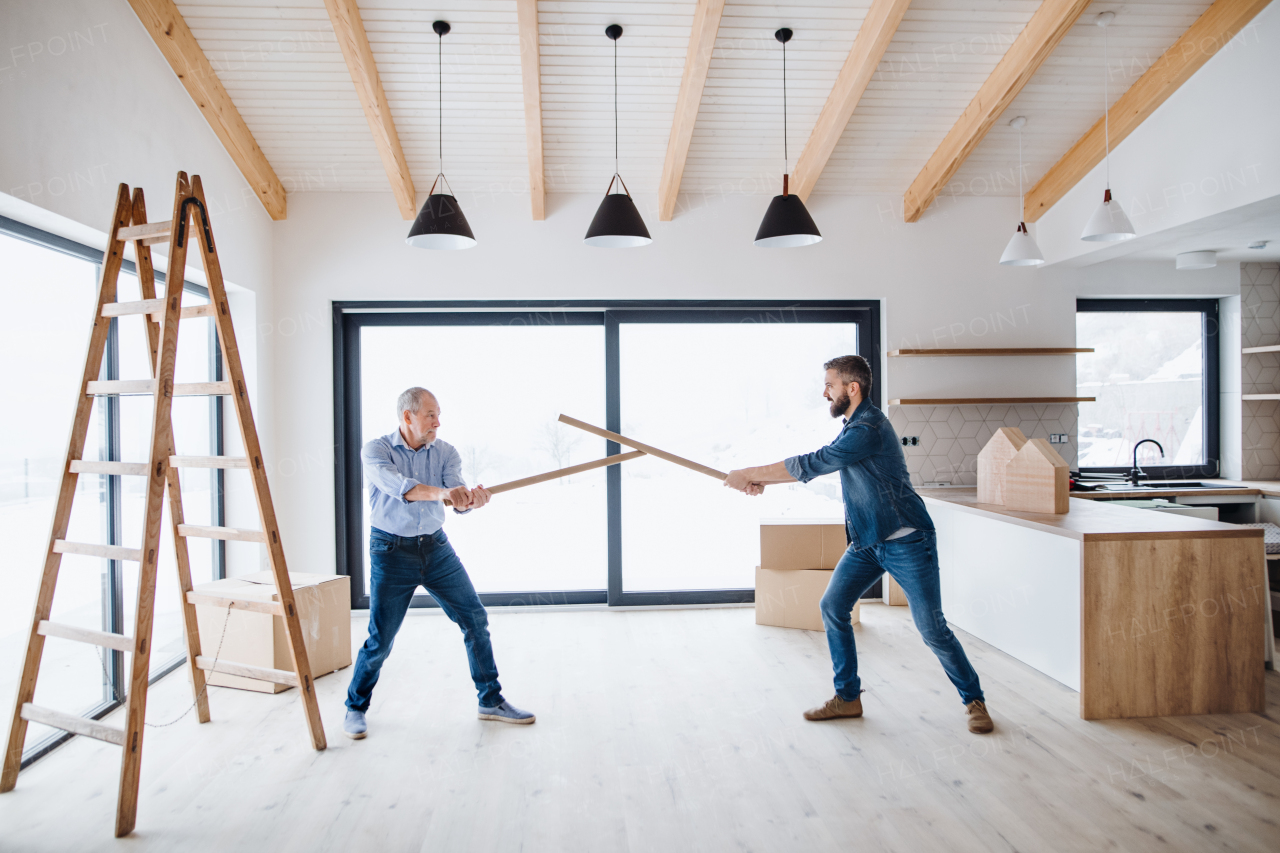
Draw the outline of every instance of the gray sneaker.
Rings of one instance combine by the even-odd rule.
[[[356,710],[348,709],[343,722],[343,731],[346,736],[353,739],[362,739],[366,737],[367,729],[366,717],[365,712]]]
[[[534,714],[520,709],[503,700],[500,704],[494,707],[480,706],[478,710],[478,719],[487,720],[523,725],[533,724],[536,719]]]

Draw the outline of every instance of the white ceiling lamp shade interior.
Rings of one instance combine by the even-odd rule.
[[[1202,270],[1216,267],[1216,251],[1194,251],[1177,254],[1176,259],[1176,270]]]
[[[614,44],[614,66],[613,70],[615,129],[615,170],[605,195],[590,225],[584,240],[585,245],[600,248],[632,248],[647,245],[653,241],[619,171],[618,136],[617,42],[623,33],[623,28],[616,23],[607,27],[605,33]],[[622,192],[616,194],[611,192],[616,181]]]
[[[1081,236],[1081,240],[1093,242],[1116,242],[1130,239],[1136,236],[1136,232],[1118,201],[1113,200],[1110,185],[1109,160],[1109,61],[1106,29],[1115,17],[1114,12],[1106,11],[1096,17],[1095,24],[1103,29],[1104,39],[1104,134],[1105,145],[1104,155],[1106,182],[1103,201],[1089,220]]]
[[[1043,255],[1035,241],[1028,232],[1025,222],[1021,220],[1021,212],[1024,201],[1022,183],[1022,128],[1026,123],[1026,117],[1018,116],[1008,123],[1018,130],[1019,142],[1018,173],[1019,195],[1018,193],[1020,221],[1017,230],[1007,245],[999,261],[1000,265],[1015,266],[1038,266],[1045,262]]]
[[[789,193],[789,154],[787,144],[786,82],[786,44],[794,33],[788,28],[781,28],[775,32],[775,37],[782,45],[783,119],[784,161],[783,192],[772,199],[753,242],[755,246],[765,248],[782,248],[806,246],[820,242],[823,238],[801,199]]]
[[[435,250],[451,250],[472,248],[477,242],[455,196],[443,191],[449,184],[443,173],[442,150],[442,38],[452,29],[447,22],[441,20],[433,22],[433,29],[438,36],[438,150],[441,170],[433,183],[427,198],[412,226],[406,241],[409,246]],[[438,184],[442,192],[435,192]]]

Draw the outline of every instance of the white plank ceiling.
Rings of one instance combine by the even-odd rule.
[[[545,166],[548,192],[603,192],[613,170],[612,45],[602,31],[616,22],[626,30],[617,47],[621,171],[633,192],[654,193],[661,173],[695,7],[694,0],[539,0]],[[443,41],[444,165],[452,186],[461,193],[528,191],[515,0],[452,0],[436,8],[408,0],[359,0],[364,22],[416,187],[425,193],[441,166],[437,150],[437,40],[430,24],[444,18],[454,29]],[[389,191],[389,185],[321,0],[183,0],[177,5],[288,191]],[[681,187],[689,194],[777,194],[783,165],[781,47],[772,34],[783,25],[796,32],[787,49],[789,150],[793,168],[853,42],[871,0],[729,0],[724,12]],[[890,194],[899,198],[1040,4],[1036,0],[914,0],[815,189],[815,193]],[[1209,6],[1208,0],[1132,0],[1091,6],[960,170],[950,192],[1016,197],[1017,134],[1006,122],[1024,114],[1024,184],[1027,189],[1102,115],[1102,33],[1092,22],[1098,11],[1117,12],[1109,33],[1112,102]]]

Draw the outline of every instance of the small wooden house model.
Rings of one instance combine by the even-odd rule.
[[[998,429],[979,453],[977,461],[977,501],[981,503],[1005,504],[1005,468],[1027,441],[1025,435],[1017,427],[1003,427]]]
[[[1032,512],[1053,513],[1065,513],[1069,511],[1069,466],[1044,438],[1029,439],[1006,466],[1004,488],[1005,506],[1010,509]]]

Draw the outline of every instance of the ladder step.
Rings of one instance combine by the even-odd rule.
[[[291,686],[297,688],[299,682],[296,673],[288,671],[266,668],[220,660],[215,661],[211,658],[204,656],[197,656],[196,665],[199,669]]]
[[[178,531],[181,536],[264,543],[268,540],[264,532],[226,527],[179,524]]]
[[[170,466],[180,468],[212,468],[235,469],[246,469],[250,466],[246,457],[209,456],[171,456],[170,461]]]
[[[93,396],[118,395],[133,395],[154,394],[156,389],[156,380],[107,380],[103,381],[89,381],[86,385],[86,394]],[[189,383],[176,383],[173,387],[173,396],[228,396],[233,393],[232,384],[228,381],[221,382]]]
[[[90,737],[120,746],[124,746],[125,732],[121,729],[90,719],[38,706],[28,702],[23,704],[21,711],[22,718],[29,721],[43,724],[66,731]]]
[[[238,599],[192,592],[187,592],[187,600],[194,605],[209,605],[214,607],[263,613],[276,616],[283,616],[283,608],[278,602],[247,599]]]
[[[144,246],[169,241],[172,226],[172,222],[158,222],[120,228],[117,233],[118,239],[128,241],[141,240]]]
[[[148,314],[157,322],[161,319],[165,310],[165,299],[151,299],[129,302],[116,302],[103,304],[102,317],[113,317]],[[181,319],[189,319],[214,316],[213,306],[209,304],[181,308]]]
[[[142,551],[139,549],[108,545],[73,542],[65,540],[55,540],[53,548],[54,553],[75,554],[99,557],[116,560],[126,560],[142,563]]]
[[[128,636],[43,620],[38,623],[37,633],[45,636],[56,637],[100,646],[124,652],[133,653],[135,646],[134,639]]]
[[[101,474],[112,475],[149,476],[149,465],[145,463],[132,463],[113,461],[81,460],[72,460],[70,464],[70,472],[80,474]]]

